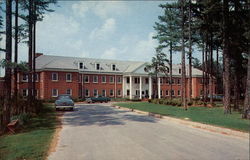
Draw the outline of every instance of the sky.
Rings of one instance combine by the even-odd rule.
[[[42,53],[46,55],[71,56],[76,57],[101,58],[106,59],[128,60],[145,61],[150,61],[155,52],[155,48],[158,44],[156,40],[152,38],[156,33],[153,27],[156,21],[158,21],[158,16],[163,14],[163,10],[158,6],[165,1],[60,1],[55,5],[49,6],[56,11],[44,14],[44,17],[43,21],[37,23],[37,27],[36,52]],[[28,53],[28,49],[26,44],[19,44],[19,61],[27,61]],[[179,64],[182,56],[174,55],[173,58],[173,63]],[[5,44],[4,40],[0,42],[0,46],[4,48]]]

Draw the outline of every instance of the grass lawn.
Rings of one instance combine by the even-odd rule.
[[[56,124],[56,114],[53,108],[48,106],[47,106],[40,115],[37,116],[31,119],[29,123],[25,126],[24,127],[23,132],[12,135],[5,135],[1,137],[0,138],[0,160],[19,160],[23,159],[30,160],[41,160],[45,159],[51,141],[55,130]]]
[[[237,112],[233,112],[232,114],[228,115],[224,115],[222,107],[211,108],[203,107],[189,107],[187,111],[185,111],[182,107],[170,106],[145,102],[134,102],[130,103],[116,103],[115,105],[121,106],[122,107],[131,108],[139,110],[144,111],[160,114],[178,118],[182,119],[187,118],[188,118],[192,121],[219,126],[230,128],[237,130],[245,131],[249,131],[250,127],[250,122],[249,120],[241,119],[241,115]]]

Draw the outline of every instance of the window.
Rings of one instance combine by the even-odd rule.
[[[173,80],[169,81],[171,84],[174,84],[174,79],[171,79]]]
[[[58,89],[52,89],[52,97],[57,97],[58,95]]]
[[[121,96],[121,90],[118,90],[117,93],[118,96]]]
[[[82,62],[80,62],[79,65],[79,69],[84,69],[84,66]]]
[[[161,90],[160,93],[161,97],[163,94],[163,90]]]
[[[23,92],[22,91],[23,95],[22,93],[23,97],[29,96],[28,95],[28,89],[24,89],[22,90]]]
[[[96,70],[100,70],[100,64],[98,63],[96,63]]]
[[[175,94],[174,90],[171,91],[173,97]]]
[[[80,73],[78,77],[78,82],[81,82],[81,79],[82,75]]]
[[[110,91],[110,96],[114,96],[114,92],[112,88]]]
[[[167,73],[171,72],[170,71],[168,67],[167,68]]]
[[[34,96],[37,97],[38,97],[38,90],[36,88],[34,91]]]
[[[140,83],[140,78],[134,78],[134,83],[136,84]]]
[[[38,74],[37,72],[34,76],[35,83],[36,81],[37,83],[39,79]]]
[[[122,77],[118,76],[117,78],[117,82],[120,83],[122,82]]]
[[[66,76],[66,82],[72,82],[72,74],[71,73],[67,73]]]
[[[94,96],[96,96],[98,95],[98,90],[96,89],[94,89],[94,94],[93,92]]]
[[[163,84],[163,78],[160,78],[160,84]]]
[[[58,73],[52,73],[52,81],[58,81]]]
[[[106,76],[102,76],[102,83],[106,83]]]
[[[89,90],[87,89],[85,89],[85,96],[88,97],[89,97],[90,93],[89,95]]]
[[[141,93],[140,92],[139,90],[136,90],[136,94],[137,96]]]
[[[23,74],[23,78],[22,81],[26,81],[24,82],[28,81],[28,74]]]
[[[182,95],[181,94],[180,90],[178,90],[178,96]]]
[[[98,76],[93,76],[93,83],[98,83]]]
[[[180,82],[182,81],[178,78],[177,80],[177,84],[182,84]]]
[[[89,76],[84,76],[84,81],[85,83],[89,83]]]
[[[167,78],[166,81],[167,84],[169,84],[169,78]]]
[[[145,78],[145,83],[148,84],[149,82],[149,78]]]
[[[181,74],[181,69],[179,69],[179,74]]]
[[[149,95],[149,91],[147,90],[145,90],[146,97],[147,96]]]
[[[66,92],[67,95],[72,95],[72,89],[67,89]]]
[[[109,77],[109,82],[112,83],[114,83],[114,77],[112,76]]]
[[[112,71],[115,71],[116,69],[116,65],[114,64],[112,64]]]
[[[130,90],[127,90],[127,96],[131,95],[130,94]]]
[[[170,95],[169,94],[168,90],[166,90],[166,96]]]
[[[203,95],[203,90],[201,88],[200,93],[200,95]]]
[[[130,77],[127,77],[127,83],[130,83]]]
[[[102,96],[106,96],[106,90],[102,90]]]

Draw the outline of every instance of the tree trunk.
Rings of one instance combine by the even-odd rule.
[[[224,45],[223,50],[224,66],[223,75],[224,93],[224,97],[223,101],[224,107],[224,114],[226,114],[231,113],[230,108],[230,98],[231,94],[230,81],[230,64],[229,47],[229,38],[228,27],[229,11],[228,0],[224,0],[223,3],[223,23],[224,21],[223,28],[224,29],[223,36],[223,41]]]
[[[5,97],[3,112],[3,122],[2,128],[3,132],[5,130],[7,125],[10,121],[10,112],[11,92],[12,86],[11,88],[12,73],[11,73],[12,71],[9,65],[7,65],[5,68]],[[12,0],[6,0],[6,57],[5,57],[7,64],[9,64],[12,60]]]
[[[188,101],[191,102],[192,94],[192,47],[191,32],[191,0],[189,0],[189,92]]]
[[[33,28],[33,24],[32,21],[33,23],[32,6],[33,0],[29,0],[29,20],[28,18],[29,24],[29,34],[28,51],[28,55],[29,53],[28,58],[29,68],[28,85],[28,94],[29,106],[29,110],[31,110],[32,100],[32,96],[33,92],[32,94],[33,89],[32,78],[33,80],[32,75],[32,56],[33,48],[32,50],[33,46],[32,43],[33,39],[32,36],[33,38],[32,32]]]
[[[15,59],[14,61],[17,65],[18,61],[18,0],[15,0]],[[14,95],[16,99],[17,97],[17,91],[18,93],[17,86],[17,68],[15,68],[14,71]]]
[[[205,87],[204,94],[204,102],[207,102],[207,96],[208,98],[207,93],[207,87],[208,89],[207,84],[209,83],[207,83],[208,69],[208,62],[207,58],[208,54],[207,55],[208,51],[208,46],[207,41],[206,39],[205,48],[205,83],[204,81],[205,85],[204,89]],[[205,104],[206,106],[206,103]]]
[[[244,106],[243,113],[242,117],[245,118],[250,118],[248,117],[247,117],[250,111],[250,51],[248,54],[248,62],[247,75],[246,88],[245,93]]]
[[[216,70],[216,94],[220,93],[218,92],[219,90],[219,85],[218,87],[219,83],[219,49],[217,46],[216,51],[216,67],[217,65]]]
[[[182,22],[182,43],[181,41],[182,45],[182,69],[181,74],[182,72],[182,83],[181,87],[182,91],[182,96],[183,100],[182,103],[185,110],[187,110],[186,95],[186,78],[185,63],[185,51],[184,36],[184,0],[181,0],[181,6]]]
[[[34,12],[33,17],[33,34],[32,36],[33,40],[33,44],[32,42],[33,46],[32,50],[33,54],[32,52],[33,56],[33,68],[32,66],[33,70],[33,85],[32,83],[33,87],[32,85],[33,93],[33,99],[37,98],[36,97],[35,93],[36,95],[37,91],[36,93],[36,80],[35,82],[36,71],[35,66],[36,68],[36,61],[35,57],[36,49],[36,5],[34,2],[33,7],[33,14]]]
[[[204,56],[204,51],[205,53],[204,49],[205,51],[204,42],[203,40],[202,45],[202,99],[204,102],[205,94],[205,74],[204,76],[205,71]]]
[[[170,98],[172,101],[172,42],[170,42]]]
[[[209,91],[210,95],[210,104],[213,105],[213,45],[212,47],[213,43],[213,36],[211,32],[210,39],[210,68],[209,81],[210,87]]]

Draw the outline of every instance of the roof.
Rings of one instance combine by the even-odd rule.
[[[106,59],[86,58],[74,57],[56,56],[46,55],[42,55],[36,58],[36,69],[39,70],[48,70],[65,71],[80,72],[84,73],[88,72],[95,73],[112,73],[132,75],[148,75],[148,72],[145,72],[144,69],[147,63],[149,62],[132,61],[110,60]],[[181,65],[173,65],[173,76],[181,76],[181,74],[179,74],[179,69],[181,69]],[[195,76],[202,76],[202,71],[195,68],[193,68],[192,71],[192,75]],[[79,69],[79,63],[83,63],[84,69]],[[100,64],[100,70],[96,70],[96,64]],[[116,70],[112,70],[112,65],[116,65]],[[186,69],[186,73],[188,76],[188,72],[189,68],[187,65]]]

